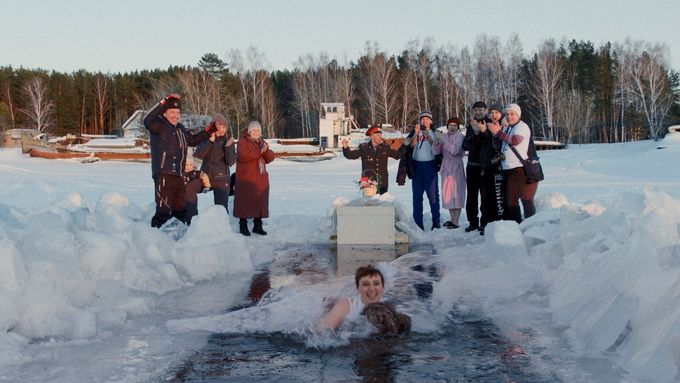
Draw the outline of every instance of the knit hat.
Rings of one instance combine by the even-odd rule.
[[[381,124],[374,124],[366,131],[365,135],[370,137],[372,134],[377,133],[382,133],[381,126]]]
[[[521,109],[518,104],[512,103],[514,104],[509,104],[505,109],[506,112],[510,111],[514,111],[517,115],[521,117]]]
[[[165,110],[172,109],[181,109],[181,104],[179,99],[175,98],[170,98],[165,101],[164,108]]]
[[[488,109],[489,113],[490,112],[494,110],[499,111],[502,115],[504,111],[504,109],[500,104],[494,103],[495,104],[491,104],[491,105]]]
[[[477,101],[472,105],[472,109],[479,108],[487,108],[487,104],[483,101]]]
[[[432,111],[427,110],[420,112],[420,113],[418,117],[418,122],[419,122],[423,119],[421,118],[427,117],[431,119],[432,121],[433,117],[433,116],[431,112]]]
[[[257,121],[253,120],[255,121],[250,121],[247,128],[247,132],[249,133],[253,130],[257,129],[261,131],[261,124]]]
[[[453,124],[460,127],[461,123],[460,119],[456,117],[452,117],[447,120],[447,126],[451,124]]]
[[[218,125],[228,126],[229,124],[227,119],[223,115],[218,113],[213,116],[213,122],[215,122],[217,126]]]

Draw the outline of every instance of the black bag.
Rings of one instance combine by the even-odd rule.
[[[524,162],[524,169],[526,177],[526,183],[529,184],[538,182],[544,180],[544,175],[542,167],[538,159],[529,159]]]
[[[526,183],[529,184],[539,182],[544,180],[544,175],[543,170],[536,152],[535,145],[532,137],[530,137],[529,145],[528,150],[528,159],[524,160],[517,151],[514,146],[510,145],[511,149],[523,165],[524,170],[526,178]]]

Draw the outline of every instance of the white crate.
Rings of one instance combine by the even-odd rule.
[[[343,206],[337,208],[336,212],[337,216],[337,245],[349,244],[382,245],[393,245],[395,242],[395,211],[394,206]]]

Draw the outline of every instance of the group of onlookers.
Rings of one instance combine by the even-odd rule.
[[[504,108],[496,104],[488,108],[485,102],[479,101],[471,105],[472,117],[466,127],[465,136],[460,131],[461,121],[455,117],[448,119],[447,126],[433,130],[433,117],[430,111],[420,112],[418,122],[403,141],[403,145],[397,150],[383,141],[380,125],[373,125],[365,134],[370,137],[369,142],[363,143],[356,149],[350,149],[347,140],[343,141],[343,154],[350,159],[362,158],[362,171],[373,170],[379,177],[379,193],[384,194],[388,189],[387,157],[400,159],[397,181],[398,185],[404,185],[407,177],[411,179],[413,212],[413,219],[417,226],[424,230],[423,215],[423,193],[427,194],[432,220],[432,230],[440,228],[440,204],[438,174],[441,178],[441,206],[449,211],[450,219],[442,225],[450,229],[460,228],[461,211],[464,206],[469,224],[465,231],[470,232],[478,230],[483,236],[487,223],[503,219],[522,222],[520,199],[524,208],[524,219],[535,214],[534,199],[538,185],[537,181],[528,184],[522,163],[529,159],[537,159],[530,128],[521,119],[521,108],[516,104],[510,104]],[[466,167],[462,159],[467,151],[468,157]]]
[[[530,128],[521,119],[521,108],[515,103],[503,108],[498,105],[488,106],[479,100],[472,105],[472,117],[467,125],[465,136],[460,132],[461,122],[458,118],[449,118],[446,127],[433,130],[433,114],[426,110],[419,114],[417,123],[397,149],[384,141],[380,124],[373,125],[366,133],[370,140],[351,150],[347,139],[342,142],[344,157],[351,159],[362,158],[362,171],[372,170],[380,194],[387,193],[389,184],[387,162],[389,157],[400,160],[397,183],[404,186],[407,178],[411,179],[414,224],[424,230],[423,213],[423,193],[428,199],[432,220],[432,229],[440,228],[440,190],[438,181],[441,176],[441,206],[449,211],[450,219],[442,225],[450,229],[460,228],[461,211],[464,206],[469,224],[465,232],[478,231],[483,235],[487,223],[502,219],[522,222],[521,200],[525,219],[535,213],[534,200],[538,182],[527,183],[523,163],[528,159],[537,159]],[[219,113],[201,132],[191,133],[180,123],[181,113],[180,95],[170,94],[151,109],[143,121],[149,131],[152,157],[152,175],[155,187],[156,211],[151,223],[153,227],[160,227],[173,216],[188,225],[198,212],[197,196],[201,191],[213,190],[214,204],[223,206],[228,214],[228,196],[234,192],[234,216],[239,218],[239,233],[251,236],[247,220],[254,219],[252,232],[265,236],[262,219],[268,217],[269,181],[266,165],[276,158],[263,137],[260,122],[250,121],[237,144],[228,133],[229,121]],[[188,155],[188,146],[196,146],[193,156],[203,161],[199,172],[193,169],[193,162]],[[236,164],[235,178],[231,176],[229,168]],[[463,162],[464,152],[468,153],[467,166]]]
[[[191,133],[180,123],[181,115],[180,95],[169,94],[150,110],[144,120],[145,127],[149,130],[152,159],[152,175],[155,187],[156,212],[151,221],[152,227],[160,227],[173,217],[187,224],[191,223],[192,217],[198,214],[197,195],[203,190],[213,190],[214,204],[223,206],[228,214],[228,198],[232,189],[234,194],[234,216],[240,219],[239,230],[242,235],[250,236],[247,219],[255,220],[252,232],[262,235],[268,234],[263,230],[262,219],[268,217],[269,178],[265,165],[274,160],[274,154],[261,136],[261,124],[256,121],[251,121],[243,132],[237,145],[228,133],[229,121],[220,114],[213,115],[213,121],[200,132]],[[193,169],[193,161],[188,154],[188,146],[196,146],[193,156],[202,160],[200,172]],[[236,164],[235,178],[230,175],[230,166]]]

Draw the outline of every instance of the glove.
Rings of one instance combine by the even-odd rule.
[[[215,122],[214,121],[205,127],[205,132],[210,135],[211,135],[217,131],[217,127]]]

